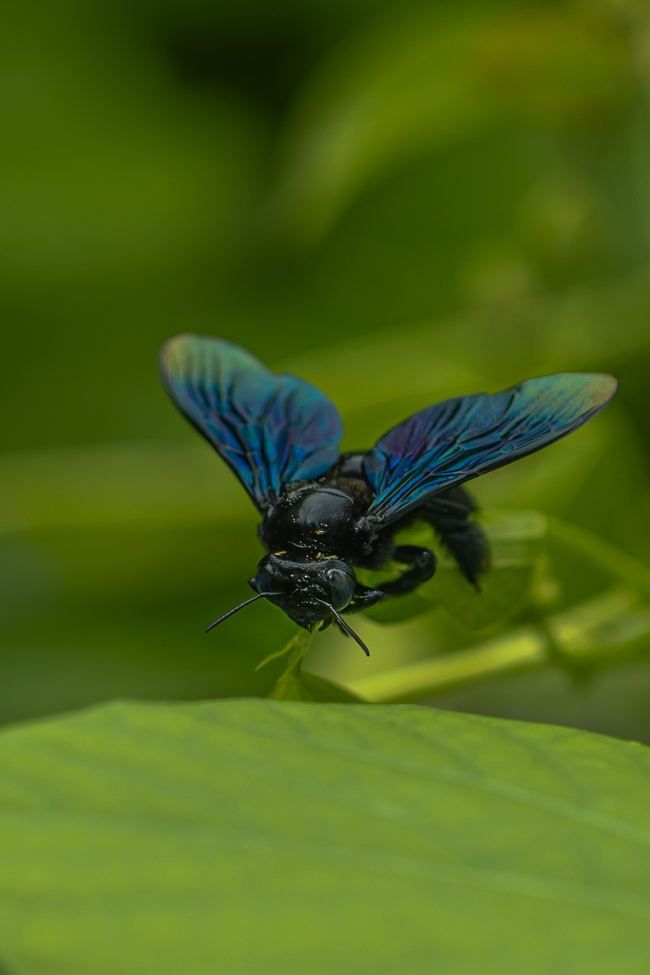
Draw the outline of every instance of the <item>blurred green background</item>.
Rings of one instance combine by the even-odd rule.
[[[190,330],[238,341],[276,368],[294,371],[318,383],[339,404],[347,429],[346,448],[364,447],[408,413],[446,396],[502,387],[527,377],[562,370],[604,370],[621,379],[621,394],[603,415],[567,441],[476,483],[475,493],[485,508],[538,509],[590,532],[650,566],[650,17],[642,0],[399,3],[394,0],[143,0],[96,2],[27,0],[4,10],[0,62],[3,150],[0,160],[0,301],[3,322],[0,448],[0,720],[14,721],[117,696],[190,699],[268,693],[283,663],[254,672],[254,665],[292,636],[292,623],[270,605],[257,605],[205,638],[204,626],[249,593],[245,582],[259,558],[255,511],[234,478],[173,410],[157,380],[156,349],[172,333]],[[575,725],[650,742],[650,590],[621,597],[618,624],[599,637],[597,655],[575,667],[553,649],[544,666],[467,684],[429,698],[442,707]],[[407,623],[359,623],[376,651],[367,672],[486,641],[499,627],[467,631],[436,610]],[[545,601],[554,617],[610,591],[609,577],[556,542],[545,552]],[[362,679],[356,647],[324,634],[313,650],[313,671],[344,681]]]

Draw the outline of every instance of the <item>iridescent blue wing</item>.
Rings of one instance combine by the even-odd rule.
[[[160,368],[165,387],[177,407],[212,445],[238,476],[260,511],[274,503],[287,485],[298,480],[318,478],[338,460],[342,423],[335,407],[325,395],[306,381],[289,375],[275,375],[244,349],[223,340],[187,334],[171,338],[160,352]]]
[[[601,374],[560,374],[526,381],[492,395],[483,393],[447,400],[417,413],[384,435],[364,459],[364,472],[376,495],[367,516],[379,522],[388,523],[409,512],[437,493],[528,455],[572,432],[602,409],[616,392],[617,382],[612,376]]]

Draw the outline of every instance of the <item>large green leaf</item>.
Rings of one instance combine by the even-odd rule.
[[[407,706],[327,705],[241,700],[187,705],[118,704],[4,732],[0,738],[1,877],[2,957],[9,971],[26,975],[266,975],[310,975],[443,972],[447,975],[553,975],[583,972],[624,975],[645,974],[650,946],[650,752],[642,746],[566,729],[474,717]]]

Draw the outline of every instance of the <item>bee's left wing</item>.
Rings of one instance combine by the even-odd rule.
[[[447,400],[419,412],[385,434],[364,459],[364,473],[376,495],[367,516],[385,525],[408,513],[436,494],[532,453],[572,432],[602,409],[616,392],[617,382],[613,377],[603,374],[559,374],[526,381],[495,394],[478,394]]]
[[[263,511],[275,502],[286,486],[295,481],[315,479],[324,473],[338,461],[342,423],[334,405],[321,391],[307,382],[294,376],[274,374],[246,350],[227,341],[185,333],[170,339],[161,350],[160,365],[164,386],[177,407],[212,445],[237,475],[259,510]]]

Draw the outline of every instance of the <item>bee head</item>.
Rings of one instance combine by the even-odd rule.
[[[356,580],[352,567],[346,562],[334,558],[300,562],[285,559],[273,554],[266,556],[259,562],[256,575],[250,583],[256,592],[273,594],[267,597],[269,601],[280,607],[290,618],[303,627],[310,628],[320,621],[332,616],[332,611],[339,612],[349,605],[355,593]]]

